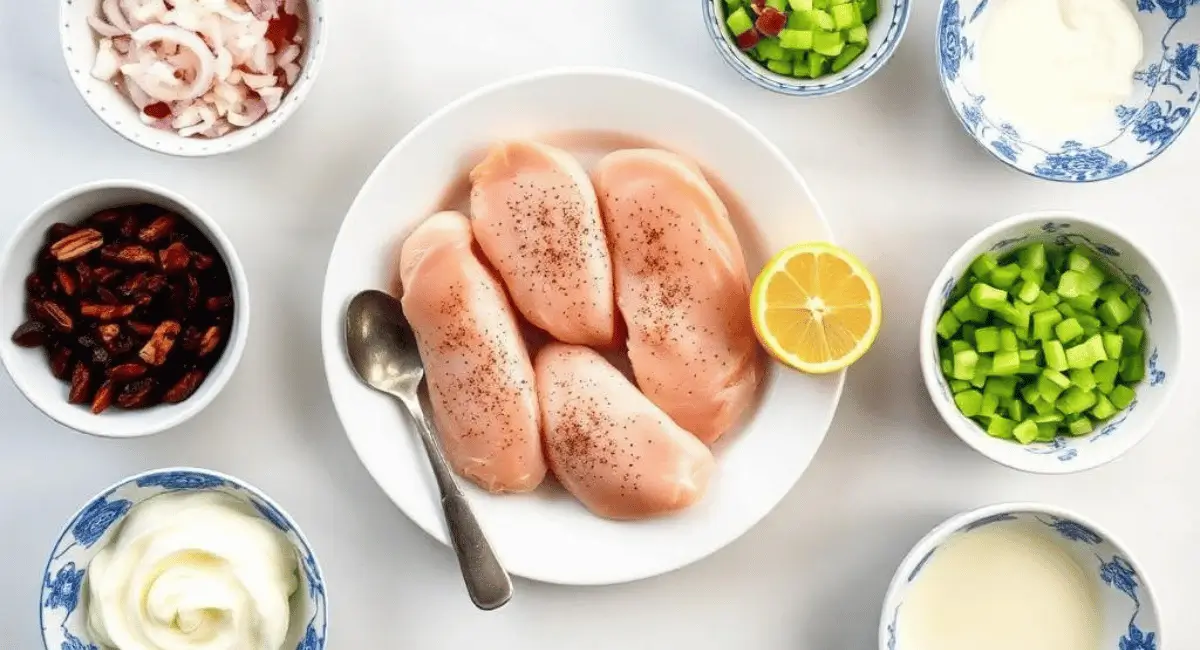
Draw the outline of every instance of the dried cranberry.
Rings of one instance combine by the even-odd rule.
[[[169,105],[163,102],[155,102],[144,107],[143,112],[148,116],[155,119],[164,119],[170,116],[172,113]]]
[[[787,23],[787,16],[773,7],[767,7],[756,20],[755,25],[758,31],[764,35],[772,37],[777,36],[785,27]]]
[[[749,29],[736,37],[736,43],[739,48],[743,50],[748,50],[756,46],[760,39],[758,32],[754,29]]]

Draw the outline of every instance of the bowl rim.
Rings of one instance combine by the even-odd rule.
[[[322,627],[326,631],[322,647],[328,647],[329,598],[328,593],[328,583],[316,552],[309,539],[291,514],[262,490],[249,482],[226,473],[204,468],[188,466],[173,466],[146,470],[131,475],[110,484],[102,490],[89,497],[65,522],[61,532],[51,549],[42,572],[43,582],[55,557],[55,552],[70,531],[70,525],[96,500],[106,497],[122,487],[148,476],[176,472],[184,472],[202,474],[231,483],[259,498],[281,515],[307,549],[312,560],[314,573],[325,588],[325,601]],[[39,623],[44,649],[50,650],[46,637],[44,614],[46,609],[40,598],[44,583],[39,585],[38,599]]]
[[[90,71],[74,73],[68,56],[71,48],[68,44],[68,11],[79,4],[79,0],[59,0],[58,20],[59,46],[65,71],[77,93],[87,108],[105,127],[125,140],[153,153],[180,158],[206,158],[239,151],[268,138],[288,122],[307,98],[316,81],[324,59],[329,32],[324,0],[303,0],[310,13],[308,41],[305,51],[306,64],[302,68],[302,74],[284,96],[284,100],[275,113],[277,119],[269,120],[264,117],[250,126],[239,128],[223,136],[206,139],[210,143],[216,143],[238,134],[243,134],[241,140],[222,148],[172,149],[147,139],[131,137],[124,128],[117,126],[88,100],[79,77],[91,78]],[[174,137],[183,138],[176,133],[163,131]],[[152,128],[137,121],[137,127]]]
[[[38,396],[14,364],[15,346],[9,341],[0,342],[0,361],[20,393],[27,401],[53,421],[70,430],[106,439],[133,439],[156,434],[173,428],[185,422],[207,407],[225,387],[237,369],[244,352],[249,333],[251,306],[249,283],[243,266],[232,243],[216,221],[189,199],[166,188],[147,182],[129,179],[104,179],[84,183],[61,191],[37,207],[20,222],[0,252],[0,273],[15,267],[14,255],[19,244],[26,240],[51,210],[70,200],[93,192],[111,189],[132,189],[159,197],[182,206],[187,214],[179,215],[204,226],[210,239],[220,252],[229,272],[236,307],[234,326],[230,332],[231,338],[217,364],[227,364],[222,373],[211,373],[191,397],[178,404],[167,407],[177,409],[176,414],[139,428],[135,433],[115,434],[104,430],[103,415],[89,415],[88,421],[97,425],[83,428],[67,423],[58,414],[62,408],[78,409],[82,407],[61,400],[55,401]]]
[[[1118,173],[1112,175],[1079,180],[1071,178],[1052,177],[1044,176],[1018,166],[1015,162],[1000,155],[986,146],[968,127],[959,108],[950,96],[949,84],[940,61],[941,36],[944,17],[944,7],[949,0],[940,0],[935,28],[934,49],[934,61],[938,72],[939,84],[949,107],[962,128],[976,145],[1011,169],[1026,176],[1040,180],[1069,185],[1097,183],[1115,179],[1129,174],[1140,169],[1156,159],[1173,145],[1184,131],[1195,115],[1194,111],[1185,117],[1183,122],[1169,141],[1136,164],[1130,166]]]
[[[379,160],[342,217],[332,250],[336,250],[346,230],[346,219],[365,193],[367,187],[380,181],[384,162],[422,134],[441,118],[480,98],[508,88],[560,77],[583,76],[603,76],[649,84],[683,94],[714,109],[743,126],[760,138],[762,144],[779,161],[786,164],[798,183],[812,195],[815,212],[828,232],[827,241],[837,242],[834,230],[805,178],[775,142],[743,116],[719,101],[687,84],[653,74],[615,66],[565,65],[511,75],[476,88],[456,98],[429,115],[397,141]],[[569,580],[539,572],[525,571],[515,575],[541,583],[586,587],[629,583],[675,572],[714,554],[746,535],[780,504],[800,480],[798,476],[791,486],[767,507],[763,509],[743,531],[706,550],[692,554],[658,572],[631,574],[596,580]],[[335,307],[342,315],[346,303],[340,298],[334,299],[330,281],[333,258],[332,252],[326,266],[321,302],[321,344],[326,383],[332,395],[335,389],[331,367],[347,362],[340,317],[329,320],[327,310]],[[451,544],[443,528],[415,517],[388,493],[379,482],[372,478],[394,507],[414,525],[440,544],[450,548]],[[811,424],[824,432],[814,452],[814,458],[826,440],[844,393],[846,373],[844,369],[828,375],[834,378],[833,405],[828,418]],[[339,400],[333,399],[335,412],[357,458],[363,464],[362,444],[345,429]]]
[[[850,68],[835,74],[842,75],[843,80],[851,72],[861,69],[862,73],[846,82],[830,81],[823,85],[816,85],[819,80],[802,80],[777,74],[760,66],[757,62],[751,60],[727,39],[721,25],[721,13],[716,6],[723,0],[700,0],[708,33],[721,58],[745,79],[764,89],[780,94],[796,97],[816,97],[831,96],[851,89],[863,83],[886,65],[893,55],[904,35],[910,20],[913,2],[909,0],[898,0],[902,5],[898,14],[894,19],[897,23],[895,37],[882,46],[875,61],[861,68]]]
[[[1148,266],[1160,279],[1166,303],[1172,306],[1173,318],[1169,325],[1177,332],[1173,367],[1181,369],[1184,352],[1181,306],[1167,276],[1157,262],[1121,228],[1079,212],[1067,210],[1042,210],[1017,214],[993,223],[968,239],[952,253],[936,274],[925,299],[918,330],[920,365],[926,391],[944,423],[966,444],[991,461],[1017,470],[1035,474],[1072,474],[1103,466],[1123,456],[1148,436],[1175,391],[1177,381],[1165,386],[1162,400],[1150,410],[1145,425],[1123,435],[1128,443],[1114,446],[1107,456],[1093,456],[1092,460],[1068,463],[1044,464],[1016,462],[993,455],[983,443],[982,430],[973,425],[968,433],[966,425],[958,421],[959,411],[943,396],[938,383],[939,369],[933,365],[934,338],[928,335],[934,331],[943,301],[941,293],[948,270],[958,266],[986,241],[1001,231],[1028,224],[1052,219],[1084,224],[1122,239],[1141,254]]]
[[[1024,501],[1013,501],[981,506],[955,514],[938,524],[915,543],[901,561],[893,575],[883,598],[878,629],[878,650],[894,650],[887,645],[889,617],[894,602],[913,566],[924,558],[931,549],[968,524],[996,514],[1028,512],[1049,515],[1079,523],[1090,528],[1121,553],[1124,559],[1128,561],[1139,578],[1146,595],[1142,600],[1152,604],[1155,611],[1156,637],[1161,645],[1163,618],[1160,614],[1159,598],[1150,578],[1144,571],[1142,566],[1130,551],[1130,546],[1104,526],[1098,524],[1092,519],[1068,508],[1047,503]]]

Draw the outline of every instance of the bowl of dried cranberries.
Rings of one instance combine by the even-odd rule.
[[[21,224],[0,258],[0,328],[7,336],[0,340],[0,360],[27,399],[52,419],[75,430],[99,436],[127,438],[153,434],[178,425],[204,408],[227,383],[243,353],[249,322],[249,295],[244,270],[228,239],[205,213],[186,199],[164,189],[135,181],[101,181],[74,188],[48,201]]]

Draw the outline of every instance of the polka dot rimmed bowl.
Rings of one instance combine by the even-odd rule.
[[[110,82],[93,77],[92,72],[98,52],[98,39],[88,21],[89,16],[101,16],[101,0],[60,0],[59,27],[61,46],[69,75],[88,107],[108,127],[131,142],[155,152],[182,157],[206,157],[240,150],[271,135],[294,114],[311,90],[321,66],[327,42],[327,12],[325,0],[304,0],[307,12],[307,40],[302,49],[299,74],[295,83],[284,95],[278,108],[247,127],[238,128],[218,138],[187,137],[143,123],[138,108]]]

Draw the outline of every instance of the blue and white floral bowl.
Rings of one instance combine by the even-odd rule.
[[[1123,0],[1133,7],[1145,41],[1144,56],[1135,73],[1134,96],[1117,108],[1111,131],[1088,142],[1047,140],[1023,134],[992,109],[981,85],[977,43],[988,12],[989,0],[942,0],[938,23],[937,54],[940,76],[947,98],[966,130],[988,151],[1017,170],[1039,178],[1065,182],[1089,182],[1109,179],[1136,169],[1154,159],[1176,140],[1195,112],[1200,94],[1200,21],[1189,15],[1195,0]]]
[[[325,585],[319,563],[306,538],[289,516],[267,496],[252,486],[236,478],[209,470],[192,468],[171,468],[149,471],[129,477],[111,486],[92,499],[70,520],[55,546],[45,569],[40,597],[40,618],[46,650],[106,650],[92,640],[87,624],[86,570],[94,555],[109,542],[130,510],[139,503],[163,493],[185,491],[219,491],[251,504],[263,517],[283,532],[296,550],[300,573],[300,585],[291,602],[291,625],[285,646],[287,650],[323,650],[326,646],[328,617]]]
[[[912,2],[908,0],[879,0],[879,14],[870,24],[868,49],[851,65],[839,72],[816,79],[804,79],[777,74],[767,69],[738,48],[724,21],[724,0],[701,0],[706,25],[710,36],[718,51],[727,63],[744,78],[768,90],[792,96],[811,97],[831,95],[857,86],[883,67],[893,54],[903,35],[909,21]]]
[[[1029,503],[1014,503],[988,506],[958,515],[942,523],[917,543],[900,565],[886,593],[879,630],[879,650],[922,650],[904,645],[905,598],[927,562],[944,543],[959,535],[968,535],[980,528],[1005,522],[1033,527],[1046,527],[1046,533],[1096,581],[1102,609],[1100,644],[1095,650],[1159,650],[1162,646],[1162,635],[1156,602],[1149,582],[1124,546],[1095,524],[1074,513],[1053,506]]]
[[[925,385],[940,415],[961,439],[988,458],[1013,468],[1036,473],[1063,474],[1094,468],[1116,459],[1147,436],[1178,382],[1182,346],[1180,318],[1173,292],[1153,260],[1126,237],[1108,225],[1082,215],[1064,212],[1037,212],[1014,216],[987,228],[960,247],[941,270],[930,289],[924,307],[920,329],[920,358]],[[1146,364],[1145,380],[1137,387],[1137,400],[1093,432],[1079,437],[1061,436],[1052,442],[1023,445],[991,436],[957,409],[947,382],[940,369],[936,325],[952,290],[978,255],[989,251],[1001,257],[1021,246],[1039,241],[1048,244],[1083,246],[1139,292],[1143,298]]]

